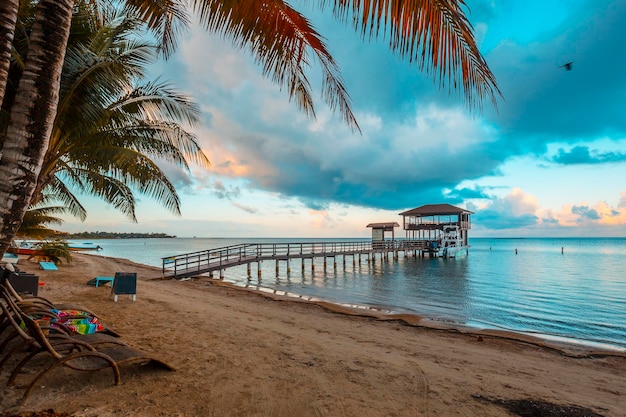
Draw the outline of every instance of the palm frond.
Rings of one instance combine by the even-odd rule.
[[[119,98],[116,102],[111,104],[108,110],[114,110],[121,109],[128,114],[135,115],[141,119],[156,120],[167,120],[192,126],[198,123],[201,113],[198,104],[193,101],[187,96],[174,89],[167,83],[158,79],[136,87],[131,91]]]
[[[353,130],[360,130],[350,106],[350,99],[336,64],[320,35],[305,17],[283,1],[277,0],[268,1],[202,0],[194,0],[193,5],[201,21],[208,30],[228,37],[239,47],[249,49],[254,55],[257,62],[262,66],[263,74],[268,76],[282,88],[286,88],[291,98],[295,97],[297,104],[302,111],[311,116],[315,116],[309,81],[305,74],[305,69],[310,66],[309,50],[321,65],[324,85],[321,96],[333,110],[339,110],[340,115]]]
[[[186,2],[174,0],[125,0],[125,10],[128,14],[138,16],[155,34],[159,41],[161,51],[167,59],[174,50],[177,44],[177,39],[181,34],[189,25],[190,21],[186,9]]]
[[[71,171],[67,171],[60,173],[63,177],[71,173],[71,175],[64,179],[81,192],[99,197],[129,218],[132,222],[137,222],[135,211],[136,206],[134,196],[131,190],[124,182],[103,174],[89,170],[83,170],[75,168]]]
[[[87,216],[87,212],[85,208],[67,186],[55,175],[53,179],[47,186],[45,195],[47,195],[51,201],[57,201],[63,204],[66,210],[66,213],[75,217],[82,221],[86,220]],[[44,204],[48,204],[49,200],[45,199],[40,203]]]
[[[495,77],[480,53],[474,39],[473,28],[464,11],[469,11],[464,0],[322,0],[322,6],[332,3],[334,15],[344,22],[353,22],[353,26],[363,37],[388,38],[389,47],[402,58],[416,63],[420,69],[432,74],[442,88],[447,80],[449,89],[462,92],[469,107],[481,106],[482,101],[487,97],[497,109],[497,98],[501,96]]]

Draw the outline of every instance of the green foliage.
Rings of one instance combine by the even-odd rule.
[[[62,264],[65,260],[65,263],[71,263],[72,259],[68,244],[65,240],[58,239],[56,240],[43,242],[36,245],[37,252],[29,257],[29,259],[34,259],[38,261],[49,261],[53,262],[57,265]]]

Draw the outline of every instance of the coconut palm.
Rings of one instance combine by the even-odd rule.
[[[63,206],[48,206],[44,204],[29,208],[26,212],[22,223],[15,237],[26,239],[34,239],[41,240],[50,239],[58,236],[59,232],[49,227],[49,225],[62,225],[63,219],[57,216],[67,213],[67,208]]]
[[[68,244],[64,239],[59,238],[60,232],[50,228],[49,226],[54,224],[59,226],[64,221],[58,216],[67,212],[67,208],[63,206],[47,206],[48,198],[44,197],[40,205],[29,208],[26,212],[16,237],[24,239],[36,239],[42,241],[35,245],[36,251],[29,259],[51,261],[58,265],[63,262],[70,263],[72,259]]]
[[[17,22],[20,0],[3,0],[0,4],[0,104],[2,103],[5,92],[8,75],[11,53],[16,23]]]
[[[134,85],[145,77],[145,65],[154,59],[156,48],[135,35],[140,25],[137,20],[117,16],[103,25],[90,36],[87,43],[78,42],[71,45],[66,56],[61,85],[59,109],[32,203],[38,203],[38,197],[46,187],[77,216],[84,219],[86,214],[72,190],[99,196],[136,222],[134,190],[154,198],[176,214],[180,214],[180,201],[174,186],[154,160],[165,161],[189,170],[188,162],[194,162],[208,168],[209,162],[193,136],[182,127],[197,122],[199,111],[194,103],[162,82],[157,81]]]
[[[314,113],[306,71],[310,61],[309,52],[320,62],[324,81],[321,95],[333,110],[337,110],[351,127],[358,129],[338,68],[320,36],[305,17],[283,0],[127,0],[123,2],[129,11],[134,11],[162,40],[163,52],[168,55],[176,44],[176,37],[188,22],[187,7],[188,2],[208,31],[228,36],[236,46],[248,49],[262,66],[263,72],[286,91],[308,115]],[[5,250],[17,229],[30,202],[48,145],[57,108],[60,76],[70,30],[74,0],[38,0],[29,43],[29,52],[9,117],[8,127],[0,141],[3,150],[0,159],[0,250]],[[475,45],[472,29],[463,12],[464,0],[357,0],[349,2],[342,0],[320,0],[320,5],[333,6],[334,15],[345,22],[353,22],[355,29],[365,37],[389,36],[391,49],[405,59],[416,62],[420,69],[432,70],[437,79],[450,81],[451,87],[462,89],[468,103],[474,104],[486,97],[494,101],[499,93],[493,75]],[[6,26],[0,40],[0,68],[4,68],[7,59],[6,42],[14,32],[15,0],[4,1],[0,13],[0,26]],[[0,84],[6,86],[7,76],[0,70]],[[98,1],[86,0],[76,3],[94,5]]]

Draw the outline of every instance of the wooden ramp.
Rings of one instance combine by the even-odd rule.
[[[362,241],[358,242],[316,242],[294,243],[256,243],[242,244],[178,255],[162,258],[163,265],[162,270],[164,278],[174,278],[178,279],[205,274],[209,274],[216,271],[222,271],[228,268],[267,260],[286,261],[293,259],[306,259],[320,257],[328,257],[383,253],[396,253],[402,251],[413,251],[422,254],[428,243],[423,241],[387,241],[381,242]]]

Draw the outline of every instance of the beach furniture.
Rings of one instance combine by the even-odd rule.
[[[73,303],[55,303],[43,297],[33,294],[28,291],[21,294],[17,291],[12,283],[15,279],[15,275],[25,274],[21,273],[17,274],[0,267],[0,289],[6,293],[21,309],[27,313],[44,311],[49,312],[54,310],[63,311],[70,311],[79,312],[83,317],[87,316],[98,317],[95,313],[89,309],[81,305]],[[119,334],[103,323],[99,322],[105,327],[100,332],[119,337]],[[37,283],[31,283],[30,288],[38,287]],[[36,277],[38,282],[38,277],[31,274],[26,274],[27,275]]]
[[[0,263],[13,264],[17,264],[19,260],[19,258],[16,254],[8,252],[5,252],[2,257],[0,261]]]
[[[108,282],[112,286],[114,281],[114,277],[96,277],[95,280],[95,287],[98,287],[101,283],[105,283]]]
[[[137,273],[133,272],[116,272],[111,289],[109,298],[114,297],[114,301],[117,302],[118,295],[128,295],[134,302],[136,299]]]
[[[1,322],[10,325],[14,333],[21,339],[21,343],[14,344],[8,352],[3,348],[0,352],[7,352],[0,362],[0,367],[8,363],[7,357],[19,354],[23,357],[11,371],[7,385],[12,386],[17,383],[17,379],[36,374],[30,381],[26,381],[27,387],[20,402],[24,404],[33,390],[39,385],[39,380],[50,371],[61,366],[76,370],[87,371],[97,371],[112,368],[115,384],[120,386],[121,382],[120,366],[129,364],[150,365],[168,370],[175,370],[170,365],[143,350],[130,346],[114,337],[103,334],[92,334],[86,335],[67,333],[61,328],[52,327],[51,315],[34,317],[26,313],[15,303],[3,284],[1,286],[2,298],[0,302]],[[48,358],[46,362],[30,360],[41,355]],[[30,370],[24,369],[33,362],[37,369]]]
[[[59,270],[54,262],[50,262],[42,261],[40,263],[39,261],[40,268],[47,271],[54,271]]]
[[[33,274],[21,272],[17,272],[9,271],[7,279],[14,291],[18,293],[27,294],[37,297],[39,288],[39,277]]]
[[[112,369],[116,386],[121,384],[121,377],[119,368],[115,360],[103,352],[99,352],[87,343],[75,340],[70,337],[58,337],[58,333],[53,337],[49,337],[44,333],[50,331],[45,320],[36,320],[24,313],[14,304],[10,302],[0,304],[5,320],[9,322],[15,332],[20,336],[22,344],[10,350],[2,360],[3,365],[7,363],[7,356],[18,353],[17,347],[21,347],[20,352],[26,355],[13,369],[7,382],[7,386],[15,385],[19,376],[28,375],[35,371],[35,375],[29,382],[20,402],[24,404],[40,379],[49,372],[62,365],[71,369],[83,371],[98,371],[108,368]],[[40,354],[47,354],[49,360],[42,362],[38,362],[38,368],[33,371],[27,372],[23,371],[33,358]]]

